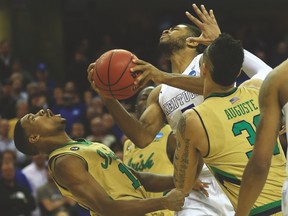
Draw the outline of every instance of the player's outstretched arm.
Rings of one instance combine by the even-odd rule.
[[[147,107],[139,121],[133,116],[123,107],[119,101],[113,98],[106,97],[98,90],[93,81],[92,78],[94,63],[92,63],[88,68],[88,79],[91,84],[91,86],[99,95],[113,117],[118,126],[119,126],[125,135],[136,145],[141,148],[143,148],[150,144],[153,140],[162,127],[165,120],[164,115],[158,102],[158,98],[160,90],[159,88],[155,88],[151,93],[148,98],[147,103]]]
[[[263,61],[253,54],[246,50],[244,50],[244,60],[242,70],[245,72],[247,76],[253,79],[257,79],[264,80],[268,74],[272,71],[272,68],[269,66]]]
[[[54,167],[55,170],[53,174],[54,179],[61,185],[69,190],[75,198],[77,200],[82,204],[97,213],[104,216],[117,215],[121,216],[134,215],[142,216],[146,213],[164,209],[169,209],[175,211],[180,210],[184,203],[184,196],[182,192],[178,190],[173,190],[168,194],[165,197],[149,199],[113,200],[110,198],[106,192],[100,185],[87,171],[84,162],[80,158],[70,155],[66,155],[56,159]]]
[[[221,33],[221,31],[218,24],[213,11],[211,8],[208,13],[204,5],[201,5],[200,8],[195,4],[192,5],[192,6],[199,19],[195,17],[190,13],[187,10],[185,13],[188,19],[196,25],[202,32],[202,34],[198,37],[191,37],[187,38],[187,40],[200,43],[205,45],[209,45],[217,38],[218,38]]]
[[[274,84],[270,83],[273,72],[272,72],[263,83],[261,87],[259,98],[259,103],[261,112],[260,117],[259,123],[257,127],[256,136],[256,140],[254,146],[253,153],[246,167],[244,172],[238,199],[238,205],[236,214],[237,216],[248,215],[250,211],[257,199],[262,190],[267,178],[271,162],[272,155],[274,150],[276,141],[279,131],[281,111],[279,104],[278,98],[277,88]]]
[[[131,67],[131,72],[140,71],[143,73],[137,77],[135,81],[135,85],[139,85],[140,87],[145,86],[146,83],[150,80],[158,84],[165,84],[191,92],[202,95],[203,93],[203,82],[201,78],[200,77],[184,75],[180,74],[163,72],[151,64],[142,60],[138,59],[134,59],[133,62],[137,65],[132,68]],[[200,56],[196,57],[200,59]]]

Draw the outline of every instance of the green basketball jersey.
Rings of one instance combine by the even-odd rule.
[[[255,140],[256,127],[258,123],[260,111],[258,101],[259,90],[255,89],[243,87],[233,88],[230,92],[223,94],[212,94],[207,97],[203,103],[194,108],[194,109],[199,116],[203,124],[206,131],[209,143],[209,153],[204,157],[204,161],[219,182],[222,188],[235,208],[237,205],[238,196],[243,173],[247,163],[253,151],[253,147]],[[262,192],[254,205],[250,215],[262,214],[277,209],[281,210],[281,192],[282,186],[286,177],[285,170],[286,161],[285,156],[279,143],[275,143],[274,156],[272,157],[271,166],[267,180]]]
[[[144,188],[139,181],[129,170],[123,163],[114,153],[111,149],[104,145],[99,143],[95,143],[89,142],[81,138],[78,142],[69,143],[60,148],[57,149],[50,154],[49,159],[49,166],[53,175],[54,169],[54,162],[58,157],[69,154],[77,157],[83,160],[87,165],[88,171],[93,177],[102,187],[112,199],[118,200],[141,199],[146,198],[146,192]],[[78,202],[77,198],[73,197],[71,193],[56,182],[57,185],[63,195],[72,198]],[[95,213],[91,212],[91,215],[96,215]]]

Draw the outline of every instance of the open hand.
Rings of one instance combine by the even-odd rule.
[[[211,44],[216,38],[218,38],[221,33],[221,31],[218,25],[217,21],[215,17],[212,8],[208,13],[204,5],[200,5],[201,10],[198,8],[196,4],[193,4],[192,6],[196,14],[198,15],[199,19],[198,19],[186,11],[185,13],[189,20],[195,24],[202,32],[202,34],[198,37],[190,37],[186,39],[190,41],[191,42],[197,42],[202,44],[207,45]]]
[[[165,72],[162,71],[157,68],[151,64],[142,60],[138,59],[133,59],[133,62],[137,65],[132,68],[131,69],[131,73],[133,73],[138,71],[142,72],[137,77],[135,80],[134,84],[141,88],[145,86],[146,86],[147,82],[151,80],[155,83],[160,84],[158,83],[162,83],[162,79],[164,75],[165,77]]]

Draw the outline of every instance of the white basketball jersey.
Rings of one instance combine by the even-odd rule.
[[[166,116],[168,122],[175,133],[177,124],[180,119],[182,113],[186,110],[198,105],[204,101],[203,96],[196,94],[180,89],[169,86],[165,84],[162,84],[161,89],[159,96],[159,103],[162,109]],[[182,74],[186,75],[195,76],[200,76],[199,60],[202,54],[195,57],[190,64]]]

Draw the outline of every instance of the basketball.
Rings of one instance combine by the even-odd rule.
[[[122,100],[129,98],[136,94],[138,90],[137,86],[134,85],[134,80],[140,73],[131,73],[130,68],[136,66],[132,61],[133,58],[138,58],[134,54],[129,51],[122,49],[115,49],[106,52],[99,57],[96,61],[93,74],[93,79],[96,86],[102,93],[106,95],[111,96],[117,99]]]

